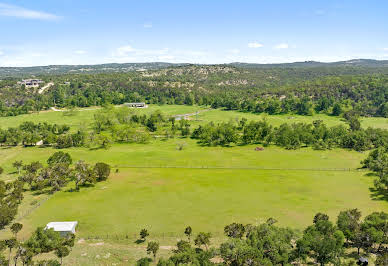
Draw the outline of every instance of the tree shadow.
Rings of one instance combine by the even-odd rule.
[[[52,189],[47,189],[48,188],[44,189],[38,190],[33,190],[32,195],[35,196],[43,195],[43,194],[47,195],[51,195],[55,193]]]
[[[133,242],[136,244],[140,244],[145,242],[145,239],[137,239],[137,240]]]
[[[388,201],[388,191],[385,189],[379,189],[374,187],[370,187],[369,190],[371,192],[371,196],[372,200],[379,201]]]

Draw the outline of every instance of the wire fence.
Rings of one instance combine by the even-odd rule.
[[[119,234],[102,234],[82,235],[78,237],[88,240],[122,240],[141,240],[139,234],[140,233],[135,233],[131,232],[133,233]],[[189,238],[185,235],[186,234],[174,232],[156,233],[152,233],[151,231],[150,236],[146,237],[150,239],[156,238],[159,239],[169,239],[173,238],[180,239],[185,239]],[[211,235],[212,238],[218,238],[225,237],[225,235],[221,232],[212,232]],[[192,240],[195,236],[195,234],[194,233],[191,237]]]
[[[50,195],[45,198],[39,201],[30,208],[23,212],[18,216],[16,220],[19,221],[23,219],[29,215],[35,210],[43,204],[53,196],[51,195]]]
[[[213,166],[180,166],[158,165],[154,165],[150,166],[144,165],[115,165],[114,168],[138,168],[143,169],[141,168],[160,169],[207,169],[224,170],[222,169],[229,170],[260,170],[279,171],[283,170],[292,171],[346,171],[363,172],[368,171],[368,169],[352,168],[294,168],[260,167],[253,167],[255,166],[249,167],[250,166],[244,167],[235,167]]]

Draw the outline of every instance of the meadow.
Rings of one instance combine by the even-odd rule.
[[[300,122],[311,123],[315,120],[323,120],[328,126],[332,126],[340,124],[345,124],[344,120],[338,117],[321,114],[317,114],[310,116],[304,116],[291,114],[273,115],[248,113],[236,111],[226,111],[219,109],[210,109],[200,106],[172,105],[149,105],[149,108],[139,109],[134,109],[133,112],[140,114],[149,114],[159,109],[165,116],[181,114],[194,113],[198,111],[198,115],[191,116],[190,118],[193,125],[201,124],[213,121],[216,122],[223,122],[234,121],[238,119],[245,118],[249,120],[260,120],[264,118],[274,126],[278,126],[283,123],[296,123]],[[46,122],[52,124],[66,124],[74,128],[91,124],[95,113],[102,108],[93,107],[89,108],[76,109],[72,115],[67,115],[67,112],[53,111],[52,110],[10,117],[0,117],[0,128],[5,128],[17,126],[23,122],[27,121],[42,122]],[[388,129],[388,119],[380,117],[362,117],[361,120],[362,127],[366,128],[368,127]]]
[[[150,232],[150,238],[159,240],[162,246],[172,246],[183,234],[183,229],[189,225],[197,232],[204,231],[213,232],[213,243],[223,239],[222,232],[225,225],[234,222],[257,224],[271,217],[279,220],[279,225],[302,229],[312,222],[313,216],[318,212],[328,213],[333,222],[341,209],[358,208],[366,215],[374,211],[388,210],[388,202],[374,198],[371,190],[374,177],[360,168],[360,162],[368,154],[340,149],[319,151],[306,148],[295,150],[286,150],[275,146],[265,147],[263,151],[255,151],[256,145],[225,147],[201,147],[192,139],[175,138],[167,140],[153,139],[147,144],[114,144],[108,149],[69,148],[62,151],[70,153],[74,161],[82,159],[90,163],[101,161],[108,163],[113,167],[111,176],[107,181],[99,183],[92,187],[84,187],[78,192],[68,192],[69,188],[75,185],[70,183],[64,190],[53,195],[33,195],[27,192],[16,220],[25,224],[20,236],[26,239],[37,226],[43,226],[51,221],[77,220],[79,222],[76,249],[65,261],[73,265],[105,263],[127,264],[145,255],[145,244],[133,244],[140,229],[147,228]],[[243,117],[256,120],[264,117],[275,126],[285,122],[310,122],[316,119],[322,119],[329,125],[345,123],[338,118],[321,115],[311,117],[283,115],[275,116],[259,115],[228,111],[202,109],[194,106],[151,106],[147,109],[135,110],[140,113],[149,113],[160,109],[167,115],[190,113],[201,110],[197,118],[192,116],[193,124],[232,120]],[[64,116],[62,112],[51,111],[15,117],[0,118],[1,127],[15,126],[24,121],[44,121],[75,126],[91,124],[96,109],[76,112],[74,116]],[[25,163],[38,160],[44,162],[57,149],[36,147],[2,147],[0,151],[0,164],[6,171],[0,178],[7,180],[17,178],[11,163],[22,159]],[[386,128],[388,119],[372,118],[363,118],[363,125]],[[163,248],[161,254],[167,254],[170,248]],[[5,231],[0,233],[0,237],[9,234]],[[178,149],[179,144],[184,144],[183,150]],[[32,204],[35,200],[42,205]],[[109,239],[102,240],[107,235]]]

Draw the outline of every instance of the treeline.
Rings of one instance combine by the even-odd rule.
[[[7,129],[0,129],[0,146],[3,145],[16,146],[20,144],[25,146],[48,145],[53,145],[59,148],[73,147],[84,146],[85,134],[83,131],[78,131],[75,133],[69,133],[70,127],[66,125],[49,124],[45,122],[43,123],[36,123],[29,121],[28,122],[24,122],[17,127],[11,127]]]
[[[161,266],[198,265],[299,265],[313,262],[322,265],[355,265],[362,250],[366,256],[373,254],[377,255],[375,265],[384,266],[388,263],[388,251],[385,245],[388,244],[388,214],[383,212],[375,212],[367,216],[362,220],[360,211],[356,209],[349,209],[339,213],[336,223],[331,222],[328,215],[321,213],[316,214],[311,225],[306,228],[301,232],[288,228],[276,226],[277,221],[271,217],[266,223],[257,225],[233,223],[224,227],[224,232],[228,239],[217,247],[211,243],[211,233],[199,232],[191,242],[192,230],[190,226],[185,229],[187,240],[178,240],[172,255],[168,258],[160,258],[156,265]],[[146,257],[137,261],[137,265],[146,266],[155,263],[160,244],[156,241],[149,241],[147,247],[147,253],[153,255],[153,259]],[[144,242],[149,234],[144,228],[140,233],[140,239]],[[357,250],[357,254],[350,254],[353,249]]]
[[[112,73],[47,76],[41,77],[47,81],[52,81],[55,85],[41,95],[36,90],[26,89],[16,84],[16,80],[0,82],[0,91],[3,100],[0,100],[0,116],[8,116],[47,109],[52,106],[63,107],[84,107],[109,104],[122,104],[126,102],[146,102],[150,104],[173,104],[200,105],[257,113],[282,114],[287,113],[291,114],[310,115],[314,113],[324,113],[332,115],[340,115],[343,111],[353,110],[364,116],[377,116],[388,117],[388,79],[386,71],[373,72],[345,69],[345,71],[331,72],[324,68],[307,69],[301,68],[282,68],[266,69],[238,68],[230,66],[185,66],[146,72]]]
[[[260,143],[266,146],[272,144],[289,149],[296,149],[309,146],[319,150],[335,148],[337,147],[342,148],[353,149],[359,151],[363,151],[381,147],[388,147],[388,130],[370,128],[362,129],[359,121],[356,116],[348,115],[347,120],[349,127],[342,125],[327,127],[322,120],[317,120],[310,124],[304,123],[282,124],[278,127],[274,127],[268,123],[265,119],[261,121],[251,121],[249,122],[245,119],[241,119],[237,124],[233,122],[221,123],[216,124],[212,122],[206,125],[194,129],[190,138],[197,139],[200,144],[210,146],[237,144],[238,145],[253,144]]]

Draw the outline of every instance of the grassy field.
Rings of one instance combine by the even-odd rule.
[[[334,220],[339,211],[350,208],[359,208],[365,215],[375,211],[388,210],[388,202],[374,199],[370,190],[375,179],[360,169],[360,162],[368,154],[340,149],[317,151],[307,148],[291,151],[272,146],[266,148],[262,151],[254,151],[255,145],[227,147],[200,147],[194,140],[177,138],[165,141],[154,139],[148,144],[115,144],[109,149],[91,150],[87,148],[72,148],[62,150],[70,153],[74,161],[83,159],[90,163],[101,161],[111,164],[113,168],[110,179],[93,187],[82,188],[80,192],[67,192],[69,187],[53,195],[33,195],[27,192],[16,220],[25,224],[20,236],[25,239],[38,226],[43,226],[50,221],[69,220],[79,220],[76,246],[70,256],[64,260],[67,265],[132,264],[134,260],[146,255],[145,244],[133,244],[140,228],[148,228],[152,238],[161,242],[161,256],[169,253],[172,245],[181,237],[185,226],[191,225],[195,232],[208,231],[214,234],[213,242],[221,242],[223,227],[230,222],[259,223],[270,217],[276,218],[281,226],[290,226],[300,229],[311,223],[313,216],[318,212],[326,212]],[[43,162],[57,150],[50,148],[28,147],[0,148],[0,165],[6,170],[0,179],[10,180],[17,177],[11,163],[22,159],[25,163],[38,160]],[[96,110],[78,111],[75,116],[65,116],[60,112],[51,111],[9,118],[0,118],[1,127],[15,126],[23,121],[43,121],[69,124],[73,126],[90,123]],[[226,121],[238,118],[261,119],[263,115],[215,110],[207,110],[200,113],[194,124],[216,121]],[[280,115],[282,116],[265,116],[271,124],[276,125],[285,122],[310,122],[316,119],[322,119],[329,125],[344,123],[337,118],[321,115],[307,117]],[[158,109],[169,115],[195,112],[200,108],[189,106],[152,106],[138,111],[149,113]],[[388,119],[364,118],[363,125],[387,128]],[[183,150],[176,149],[179,143],[186,143]],[[0,233],[0,238],[9,234],[6,230]]]
[[[281,225],[286,225],[301,229],[310,223],[316,212],[323,212],[335,217],[339,211],[349,208],[358,208],[364,213],[385,209],[388,207],[387,202],[371,201],[368,188],[372,185],[372,179],[363,173],[332,171],[322,173],[318,171],[299,171],[208,169],[122,169],[119,174],[114,174],[110,181],[99,184],[91,188],[85,188],[78,193],[64,191],[56,194],[28,217],[24,222],[33,228],[44,225],[49,221],[75,220],[79,221],[78,235],[82,237],[95,236],[103,236],[107,234],[132,235],[138,233],[143,228],[148,228],[153,236],[160,236],[164,234],[179,233],[189,224],[197,231],[209,231],[218,236],[222,234],[223,226],[232,222],[253,223],[263,222],[270,217],[277,219]]]
[[[317,151],[307,148],[294,151],[290,151],[275,147],[269,147],[259,152],[253,150],[255,146],[217,147],[200,147],[192,140],[173,139],[168,141],[155,140],[148,144],[115,144],[108,150],[90,150],[86,148],[64,149],[76,160],[83,158],[90,162],[104,161],[119,169],[119,173],[113,175],[111,180],[91,188],[83,188],[81,193],[60,192],[31,214],[25,222],[33,228],[53,220],[72,220],[76,219],[80,221],[79,235],[102,234],[107,226],[113,232],[122,234],[136,232],[140,227],[149,225],[155,233],[174,232],[185,225],[185,219],[200,230],[220,231],[226,222],[233,221],[254,222],[255,219],[277,218],[282,224],[301,228],[310,222],[312,216],[318,211],[324,211],[334,215],[343,208],[357,207],[366,212],[388,207],[387,202],[371,201],[368,188],[372,186],[373,178],[366,176],[366,172],[357,169],[366,154],[345,150]],[[49,148],[18,148],[0,149],[0,164],[4,166],[9,179],[13,177],[11,163],[17,159],[27,162],[34,160],[45,161],[56,150]],[[185,150],[179,151],[176,147],[176,143],[186,141]],[[355,199],[352,195],[359,195]]]
[[[343,120],[337,117],[329,116],[321,114],[311,116],[289,115],[291,114],[281,115],[277,115],[257,114],[234,111],[225,111],[218,109],[208,109],[203,107],[179,105],[165,105],[161,106],[157,105],[151,105],[147,108],[134,110],[134,112],[141,114],[148,114],[160,109],[164,114],[169,115],[192,113],[199,111],[199,115],[191,117],[193,125],[205,123],[212,121],[225,122],[232,120],[234,121],[244,117],[250,120],[259,120],[265,117],[272,125],[277,126],[285,122],[289,123],[304,122],[309,123],[319,119],[324,121],[329,126],[344,124]],[[93,116],[100,109],[95,107],[81,109],[71,116],[64,115],[64,112],[48,111],[12,117],[0,117],[0,128],[14,127],[25,121],[44,122],[62,124],[66,124],[76,128],[80,127],[82,125],[89,125],[93,120]],[[364,128],[371,127],[388,129],[388,119],[377,117],[365,117],[360,119]],[[195,121],[197,117],[199,121]]]

